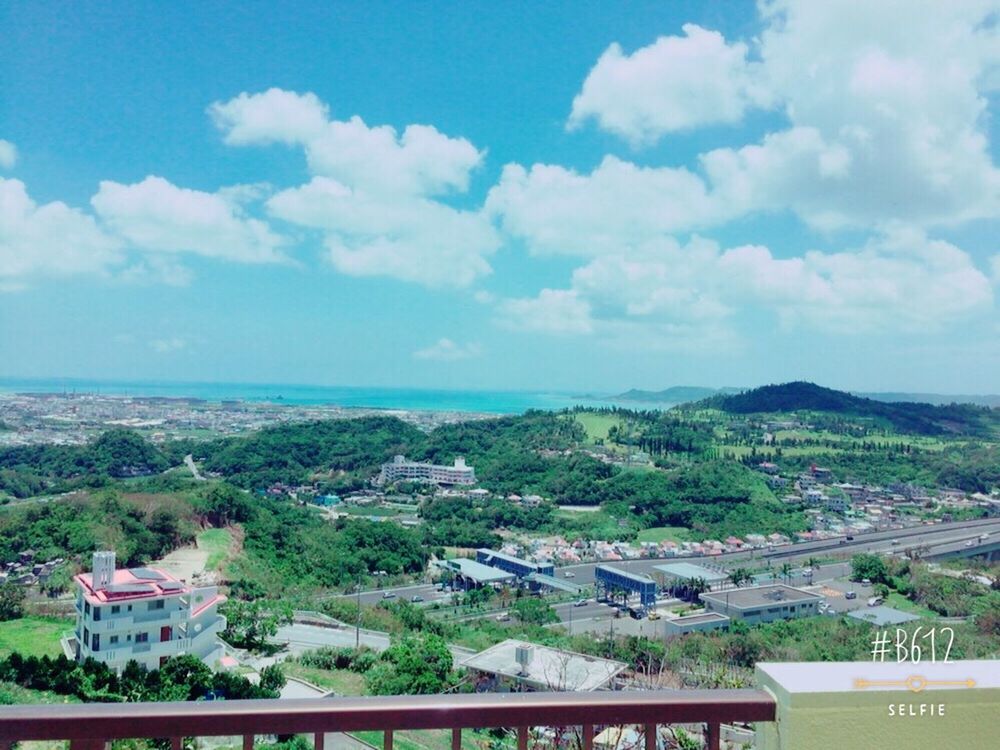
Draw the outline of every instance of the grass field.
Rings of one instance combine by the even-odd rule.
[[[28,689],[16,684],[7,682],[0,682],[0,705],[33,704],[53,704],[76,703],[81,702],[76,697],[61,695],[48,691],[41,691]],[[34,748],[38,743],[32,742],[27,744]],[[22,747],[26,744],[21,742]]]
[[[926,618],[934,618],[938,617],[937,613],[919,604],[913,602],[898,592],[892,591],[886,599],[885,605],[915,615]]]
[[[295,662],[287,661],[282,664],[282,669],[286,676],[300,679],[343,696],[358,695],[363,695],[365,690],[365,683],[363,675],[349,670],[328,670],[305,666]]]
[[[678,542],[690,541],[690,530],[682,527],[663,526],[665,527],[653,527],[640,531],[637,538],[639,542],[650,542],[659,543],[665,541],[671,541]]]
[[[613,426],[620,425],[621,421],[616,416],[589,412],[581,412],[574,415],[575,419],[583,426],[587,436],[588,442],[593,443],[599,440],[606,440],[607,438],[609,429]]]
[[[229,554],[232,543],[232,535],[228,529],[208,529],[197,536],[197,547],[208,551],[208,555],[204,567],[205,571],[215,571],[221,568]]]
[[[62,634],[73,629],[73,622],[68,619],[37,617],[27,617],[0,623],[0,657],[16,651],[25,656],[58,656],[63,653],[60,641]]]

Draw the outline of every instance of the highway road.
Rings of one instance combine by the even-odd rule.
[[[785,562],[801,565],[811,557],[848,556],[862,552],[903,554],[909,548],[929,547],[932,552],[961,550],[967,540],[976,540],[981,533],[988,533],[993,537],[1000,535],[1000,518],[921,526],[858,534],[851,542],[842,537],[829,540],[792,544],[768,550],[729,553],[713,556],[690,556],[671,558],[648,558],[600,563],[590,562],[557,568],[556,575],[562,577],[568,572],[573,576],[567,580],[587,587],[593,584],[596,564],[605,564],[656,577],[654,566],[679,561],[689,562],[724,571],[741,566],[758,568],[770,564],[776,571]],[[436,591],[434,584],[416,584],[363,591],[360,597],[362,604],[375,605],[388,594],[408,601],[417,596],[427,603],[446,600],[448,594]],[[840,563],[822,568],[823,579],[815,575],[814,583],[839,577],[849,571],[849,563]],[[791,580],[796,585],[808,582],[800,575]],[[354,600],[355,594],[342,596]]]

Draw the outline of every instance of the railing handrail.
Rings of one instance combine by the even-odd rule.
[[[712,723],[774,721],[776,708],[773,696],[763,690],[657,690],[629,692],[476,694],[196,702],[27,705],[0,707],[0,743],[26,740],[101,740],[187,736],[216,736],[313,733],[344,731],[590,725]]]

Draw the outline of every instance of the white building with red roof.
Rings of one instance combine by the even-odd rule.
[[[218,605],[225,601],[216,586],[193,587],[158,568],[116,569],[114,552],[96,552],[93,556],[93,571],[73,577],[77,587],[74,654],[79,662],[91,657],[120,672],[132,659],[150,669],[158,669],[168,657],[193,654],[213,667],[225,652],[217,634],[226,627],[225,618],[218,614]]]

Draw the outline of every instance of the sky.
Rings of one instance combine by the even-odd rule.
[[[676,385],[741,386],[806,379],[844,390],[1000,393],[1000,177],[996,115],[1000,89],[1000,2],[681,2],[418,3],[12,2],[0,4],[0,376],[446,388],[615,391]]]

